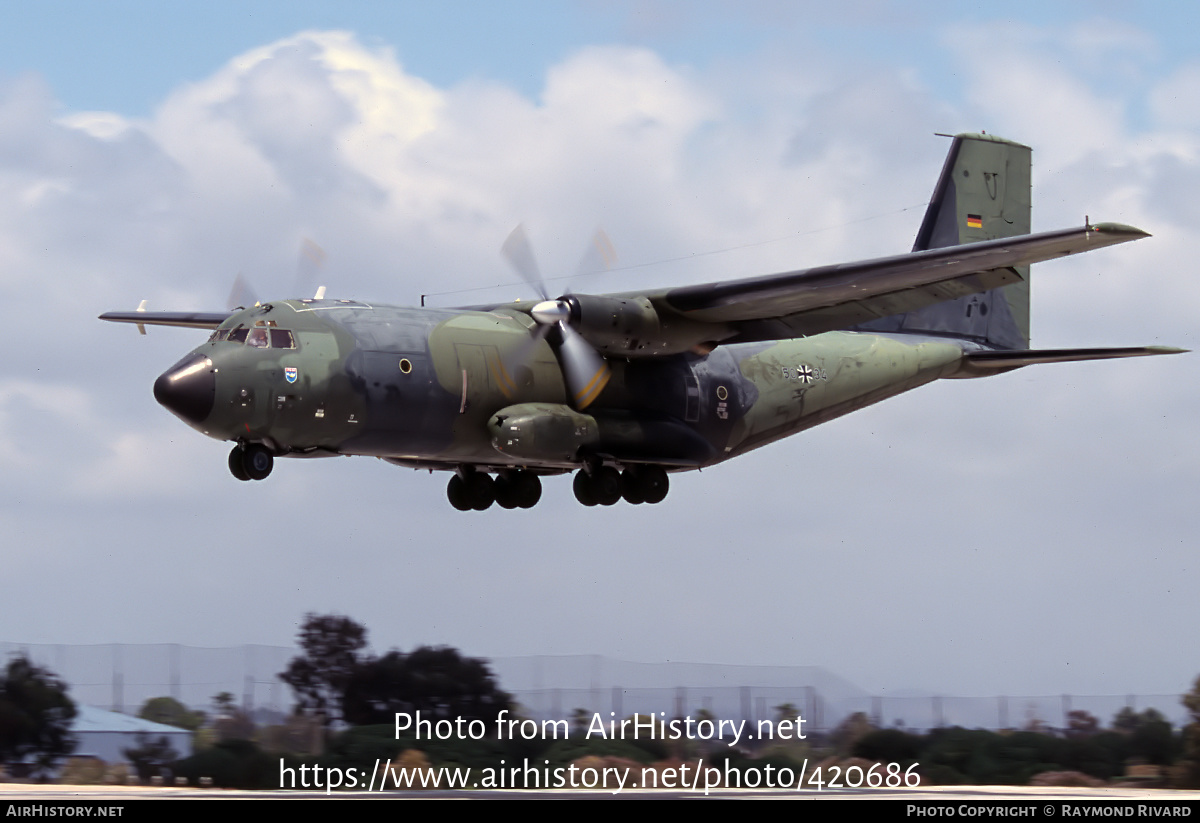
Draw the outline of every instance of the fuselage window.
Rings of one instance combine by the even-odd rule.
[[[272,328],[270,331],[270,343],[272,348],[287,349],[291,349],[296,348],[295,340],[291,331],[284,329]]]
[[[240,343],[244,343],[246,339],[249,330],[245,328],[238,328],[230,331],[228,337],[229,342]]]

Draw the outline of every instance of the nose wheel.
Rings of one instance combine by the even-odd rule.
[[[273,454],[265,447],[260,444],[243,445],[234,446],[229,455],[228,464],[231,474],[236,478],[243,481],[262,480],[269,476],[273,468]]]

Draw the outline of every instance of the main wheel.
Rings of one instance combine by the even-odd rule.
[[[496,492],[492,478],[488,474],[481,472],[473,472],[467,476],[464,482],[471,508],[478,511],[484,511],[492,505],[496,498]]]
[[[243,449],[240,445],[234,447],[231,451],[228,458],[228,466],[231,473],[235,478],[241,481],[249,481],[250,479],[245,470],[243,463]]]
[[[518,490],[517,485],[515,481],[515,477],[506,477],[500,474],[494,481],[495,502],[504,509],[513,509],[519,507]]]
[[[467,496],[467,491],[462,479],[458,474],[454,474],[450,479],[447,488],[447,496],[452,506],[459,511],[468,511],[472,508]]]
[[[583,470],[579,470],[575,475],[573,483],[573,491],[578,501],[585,506],[593,506],[597,505],[597,499],[591,477]]]
[[[609,506],[613,505],[621,499],[621,479],[619,473],[612,467],[605,466],[598,469],[591,477],[596,500],[600,505]]]
[[[621,473],[621,491],[622,495],[626,501],[632,504],[640,504],[645,502],[644,494],[642,488],[642,479],[641,470],[634,468],[630,468]]]
[[[532,508],[539,502],[542,494],[542,485],[538,476],[528,471],[518,471],[510,480],[510,484],[515,492],[516,505],[522,508]]]
[[[658,466],[644,466],[639,469],[639,486],[644,502],[651,504],[660,503],[666,496],[669,490],[669,483],[668,476],[665,470]]]
[[[268,449],[260,444],[249,444],[242,452],[242,468],[249,480],[262,480],[269,476],[273,468],[273,455]]]

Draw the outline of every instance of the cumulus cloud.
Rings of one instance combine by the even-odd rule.
[[[1191,131],[1200,125],[1200,65],[1193,63],[1179,67],[1167,80],[1158,85],[1153,91],[1149,101],[1152,112],[1159,123],[1168,128],[1172,127]]]

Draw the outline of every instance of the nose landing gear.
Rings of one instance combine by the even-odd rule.
[[[243,481],[262,480],[269,476],[273,468],[273,453],[261,444],[236,445],[229,454],[228,463],[231,474],[236,478]]]

